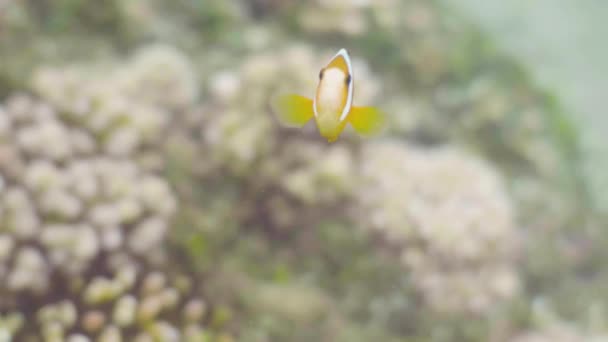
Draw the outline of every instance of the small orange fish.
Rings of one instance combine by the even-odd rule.
[[[372,135],[378,132],[383,128],[385,121],[385,115],[375,107],[353,107],[354,83],[353,71],[349,55],[345,49],[341,49],[319,73],[319,81],[314,99],[295,94],[288,94],[279,96],[273,101],[272,106],[280,121],[289,126],[302,127],[314,116],[320,135],[326,138],[328,142],[336,141],[348,121],[358,133],[364,136]]]

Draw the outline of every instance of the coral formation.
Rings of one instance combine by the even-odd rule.
[[[309,45],[296,44],[273,52],[255,53],[246,57],[236,71],[218,71],[210,78],[208,87],[212,95],[211,102],[203,111],[201,138],[216,162],[224,165],[235,174],[245,175],[255,163],[273,163],[266,156],[273,155],[280,148],[278,141],[280,132],[269,108],[269,100],[282,92],[293,92],[312,97],[316,84],[319,69],[326,63],[334,52],[329,52],[316,56]],[[356,103],[368,103],[380,89],[379,83],[371,74],[365,62],[357,58],[353,62],[357,71],[358,86]],[[307,128],[314,127],[312,119]],[[273,160],[282,162],[282,157]],[[298,152],[290,156],[299,157]],[[292,130],[294,137],[297,132]]]
[[[110,1],[104,7],[80,1],[28,1],[5,4],[0,1],[0,304],[0,340],[33,341],[232,341],[234,335],[245,341],[528,341],[601,339],[602,314],[595,314],[594,328],[587,331],[559,322],[553,328],[531,320],[532,303],[541,296],[572,316],[585,317],[589,304],[604,296],[605,233],[593,225],[604,221],[587,211],[576,185],[576,132],[555,105],[527,79],[525,71],[494,49],[481,32],[436,1],[367,1],[321,0],[307,2],[266,0],[244,1]],[[281,91],[313,95],[319,71],[339,46],[351,50],[356,78],[355,105],[380,105],[391,117],[386,141],[368,141],[353,136],[349,129],[331,146],[320,140],[312,122],[299,131],[278,126],[267,103]]]
[[[167,252],[167,236],[176,207],[176,199],[170,185],[158,172],[163,160],[158,147],[166,130],[171,110],[190,105],[197,95],[194,81],[184,58],[174,50],[164,47],[153,47],[141,51],[132,62],[101,77],[91,77],[88,70],[43,68],[35,75],[32,86],[40,96],[17,94],[8,99],[2,109],[0,168],[4,187],[0,199],[0,310],[7,313],[3,332],[25,341],[38,335],[46,341],[88,341],[96,336],[102,341],[201,340],[205,303],[197,292],[197,280],[175,269]]]
[[[401,247],[401,260],[410,273],[412,281],[432,308],[440,312],[466,312],[482,314],[493,308],[498,303],[512,297],[518,290],[518,277],[514,258],[517,254],[517,233],[512,208],[499,176],[496,172],[481,161],[452,148],[436,148],[430,149],[407,147],[400,143],[388,141],[366,145],[362,154],[366,162],[362,166],[363,186],[359,189],[358,201],[365,210],[359,210],[364,226],[382,234],[390,244]]]

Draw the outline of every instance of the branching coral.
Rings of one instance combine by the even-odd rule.
[[[243,183],[241,188],[247,197],[235,205],[257,222],[269,220],[270,229],[299,225],[310,226],[314,220],[322,219],[338,205],[343,206],[344,200],[352,191],[356,175],[353,145],[346,142],[339,142],[331,146],[321,141],[314,129],[313,119],[303,130],[291,130],[281,127],[275,121],[269,107],[269,99],[281,93],[293,92],[312,97],[315,88],[319,69],[335,51],[316,56],[308,45],[298,44],[270,53],[255,53],[245,58],[241,66],[235,71],[228,70],[220,71],[211,77],[208,86],[212,101],[197,111],[199,131],[194,133],[198,140],[200,154],[208,157],[204,178],[214,182],[220,172],[231,176]],[[380,89],[379,84],[363,61],[355,58],[354,62],[360,84],[357,91],[356,103],[367,103]]]
[[[386,14],[386,11],[394,11],[399,9],[394,0],[366,1],[323,0],[319,0],[304,8],[298,18],[298,22],[304,30],[314,33],[339,33],[351,36],[360,36],[368,32],[371,25],[366,16],[366,11],[373,11],[379,14]]]
[[[41,69],[33,79],[33,87],[41,97],[17,93],[1,108],[0,139],[0,171],[3,189],[0,198],[0,311],[7,313],[0,330],[21,340],[67,341],[122,341],[168,341],[201,340],[206,303],[200,298],[198,280],[181,273],[167,253],[166,237],[176,206],[176,199],[168,183],[157,171],[164,161],[158,146],[167,127],[170,111],[191,104],[197,94],[186,60],[173,49],[157,47],[143,51],[125,68],[89,76],[90,69]]]
[[[389,243],[402,248],[401,260],[410,274],[412,280],[430,306],[440,312],[460,312],[485,313],[502,300],[512,297],[518,291],[518,277],[513,260],[517,255],[517,235],[511,206],[496,172],[480,161],[453,149],[425,149],[409,147],[395,142],[384,142],[367,145],[363,152],[366,161],[361,168],[365,184],[359,191],[358,197],[361,206],[368,209],[359,211],[363,225],[368,228],[381,233]]]
[[[281,130],[275,123],[269,107],[269,100],[282,93],[294,92],[309,97],[314,95],[319,70],[335,52],[331,51],[321,55],[315,55],[309,46],[298,44],[270,53],[254,54],[245,58],[238,71],[222,71],[212,77],[209,85],[212,95],[213,103],[206,110],[208,115],[201,135],[206,143],[212,146],[221,162],[236,171],[240,169],[251,167],[252,163],[277,151],[289,131],[289,138],[299,138],[296,131]],[[365,62],[355,57],[353,62],[358,82],[355,104],[367,104],[380,90],[379,82],[374,78]],[[306,128],[311,128],[315,125],[312,121]]]
[[[574,214],[582,204],[558,191],[554,181],[565,170],[558,139],[572,152],[570,127],[527,80],[523,71],[495,51],[482,34],[436,2],[420,0],[348,1],[344,0],[290,1],[183,2],[142,1],[114,2],[98,16],[94,5],[70,1],[11,4],[1,15],[0,97],[25,84],[34,63],[71,62],[78,56],[94,56],[132,49],[129,43],[155,40],[184,47],[197,58],[188,59],[177,50],[161,44],[141,49],[121,64],[39,69],[29,87],[35,94],[15,94],[0,106],[0,340],[145,341],[202,339],[201,328],[209,325],[218,301],[237,302],[239,297],[256,296],[245,301],[254,326],[249,332],[245,319],[236,323],[249,340],[299,340],[374,340],[391,341],[404,339],[485,340],[486,320],[457,321],[472,315],[494,318],[493,309],[517,295],[523,276],[527,289],[548,292],[570,262],[595,277],[595,269],[586,258],[602,247],[559,230],[565,225],[579,226]],[[390,132],[406,136],[409,142],[354,142],[348,131],[332,146],[321,141],[312,123],[300,131],[276,126],[267,102],[280,91],[313,95],[319,69],[340,46],[352,51],[356,82],[355,105],[379,104],[390,116]],[[506,196],[500,177],[488,164],[454,148],[413,148],[411,143],[467,143],[508,174],[514,201]],[[183,267],[166,244],[170,234],[185,248],[191,248],[206,274],[205,283]],[[525,267],[516,270],[518,232],[515,215],[523,217],[530,248]],[[533,331],[518,338],[580,338],[578,330],[529,327]],[[52,19],[37,29],[27,8],[41,5],[39,14],[50,13]],[[215,280],[224,291],[204,302],[198,289],[212,290]],[[225,273],[232,272],[257,280],[238,286]],[[76,16],[61,16],[67,8],[92,20],[70,24]],[[52,36],[71,26],[86,33],[68,32],[65,41]],[[197,70],[207,73],[200,103]],[[25,50],[13,48],[24,39],[36,38]],[[255,20],[266,13],[279,14],[276,20]],[[172,188],[160,171],[165,169],[176,186]],[[514,326],[501,336],[511,336],[522,327]],[[384,237],[377,245],[368,232]],[[307,44],[293,44],[295,35]],[[179,209],[178,223],[170,220]],[[436,313],[452,313],[449,320]],[[356,224],[367,229],[353,232]],[[316,320],[328,322],[325,330]],[[292,286],[302,279],[306,286]]]

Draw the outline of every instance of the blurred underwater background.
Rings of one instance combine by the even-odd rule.
[[[0,341],[124,342],[301,342],[414,342],[441,341],[542,342],[608,341],[608,140],[608,120],[603,116],[608,62],[608,3],[602,1],[346,0],[99,0],[0,0]],[[319,136],[313,121],[301,129],[284,128],[274,119],[267,101],[278,92],[314,93],[320,68],[341,48],[349,49],[355,73],[355,105],[375,105],[388,113],[389,128],[380,136],[362,140],[350,127],[331,145]]]

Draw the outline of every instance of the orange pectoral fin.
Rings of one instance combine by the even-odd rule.
[[[313,110],[313,100],[296,94],[288,94],[279,96],[272,101],[272,108],[280,121],[285,124],[290,126],[301,127],[305,125],[314,115]]]
[[[349,121],[353,127],[360,135],[367,136],[376,135],[382,131],[386,124],[386,115],[378,109],[374,107],[355,107],[353,106],[348,116]]]

